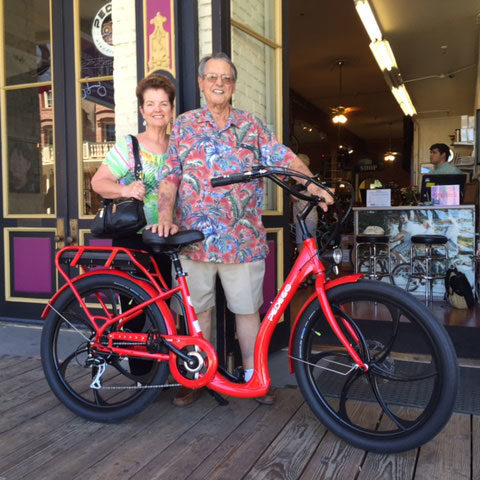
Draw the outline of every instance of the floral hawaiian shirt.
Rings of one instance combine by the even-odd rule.
[[[251,114],[232,108],[225,128],[219,129],[207,107],[187,112],[179,116],[171,132],[168,152],[161,178],[176,184],[178,191],[173,221],[183,230],[190,229],[201,230],[205,237],[204,241],[184,248],[182,253],[192,260],[219,263],[245,263],[264,259],[267,255],[266,233],[261,221],[261,213],[263,198],[263,183],[262,178],[254,181],[213,188],[210,183],[212,177],[233,173],[240,173],[256,165],[265,165],[287,167],[296,156],[291,150],[278,142],[276,138],[258,118]]]

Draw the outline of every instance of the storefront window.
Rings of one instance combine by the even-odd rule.
[[[242,1],[236,0],[231,1],[231,18],[234,22],[238,22],[252,30],[254,32],[273,42],[276,42],[275,27],[275,11],[277,2],[270,0],[244,0]]]
[[[281,7],[279,1],[265,0],[231,0],[231,30],[232,58],[238,70],[239,80],[233,100],[234,107],[253,113],[263,120],[270,130],[276,134],[280,141],[282,128],[281,119],[281,79],[279,75],[281,59],[281,49],[280,32],[276,18]],[[276,186],[270,181],[265,181],[264,211],[281,211],[281,194]]]
[[[115,141],[115,124],[113,74],[112,14],[112,3],[104,0],[78,1],[80,18],[80,61],[81,67],[79,77],[81,98],[80,103],[82,134],[81,140],[80,169],[83,173],[80,179],[80,196],[79,201],[80,215],[93,215],[98,209],[101,198],[91,190],[91,179]]]
[[[80,26],[81,33],[80,37],[81,47],[81,78],[94,77],[101,77],[113,75],[113,54],[112,31],[112,3],[104,0],[84,0],[79,3],[81,21]]]
[[[25,0],[21,2],[13,0],[4,0],[5,67],[6,85],[14,85],[45,82],[51,80],[50,63],[50,23],[49,0]]]
[[[5,55],[2,101],[6,114],[5,130],[7,135],[3,139],[3,158],[5,195],[7,212],[12,215],[55,214],[55,158],[53,142],[53,113],[51,77],[51,59],[50,4],[49,0],[26,0],[22,2],[6,0],[3,4]],[[24,15],[27,10],[30,14]]]
[[[83,176],[84,185],[83,186],[83,215],[95,214],[99,206],[100,198],[91,191],[91,179],[115,141],[115,129],[114,122],[115,118],[113,88],[113,81],[103,81],[87,87],[88,83],[84,83],[83,96],[81,103],[83,149],[82,154]]]

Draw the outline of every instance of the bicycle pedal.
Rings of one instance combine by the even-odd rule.
[[[229,401],[224,398],[223,396],[212,390],[207,387],[206,389],[209,394],[215,399],[220,406],[225,406],[229,404]]]

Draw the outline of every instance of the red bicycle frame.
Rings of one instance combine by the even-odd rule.
[[[190,295],[185,275],[178,277],[178,287],[167,289],[154,258],[149,257],[154,269],[153,274],[137,259],[136,254],[149,255],[145,252],[116,247],[66,247],[57,254],[55,264],[66,283],[51,300],[42,314],[42,318],[46,317],[51,308],[55,309],[55,304],[60,294],[67,289],[71,289],[95,331],[90,347],[101,353],[112,353],[124,356],[169,362],[170,370],[176,381],[189,388],[200,388],[206,386],[219,393],[234,397],[247,398],[259,397],[266,394],[271,382],[268,367],[268,351],[272,335],[285,310],[301,284],[310,273],[316,275],[315,292],[302,309],[293,326],[290,341],[290,348],[299,316],[313,299],[318,298],[324,314],[333,331],[358,367],[367,370],[368,366],[363,362],[340,328],[330,306],[326,293],[328,289],[340,284],[356,282],[363,275],[350,275],[327,283],[325,269],[318,255],[317,243],[313,237],[303,241],[304,247],[295,262],[285,282],[268,310],[260,327],[256,340],[254,354],[254,372],[252,378],[246,383],[235,383],[222,376],[218,369],[218,357],[212,345],[204,339],[196,314],[189,301]],[[117,330],[142,313],[145,308],[152,304],[156,305],[160,311],[166,324],[168,334],[161,336],[175,348],[180,350],[187,346],[197,346],[206,356],[207,371],[196,380],[186,379],[178,370],[176,354],[172,351],[168,353],[151,353],[144,347],[150,334],[118,331],[106,333],[112,325],[117,324]],[[105,315],[97,316],[93,315],[75,285],[79,279],[100,274],[126,278],[134,282],[151,296],[148,300],[116,316],[111,315],[101,295],[97,294],[96,299]],[[176,293],[181,293],[190,335],[177,335],[174,318],[166,303]],[[135,278],[123,271],[111,268],[120,257],[134,265],[146,279]],[[85,267],[91,254],[102,253],[107,257],[100,269],[90,271]],[[65,262],[65,255],[73,257],[67,264],[71,267],[82,267],[84,273],[71,280],[61,264]],[[114,346],[114,340],[140,344],[131,348],[122,348]],[[357,336],[348,323],[342,322],[355,344],[359,343]],[[107,337],[109,344],[104,344]]]

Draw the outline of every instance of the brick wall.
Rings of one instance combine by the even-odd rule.
[[[130,133],[136,133],[138,128],[138,108],[135,93],[137,82],[136,38],[135,23],[135,2],[126,2],[123,0],[112,0],[112,9],[114,56],[114,85],[115,117],[116,139]]]

